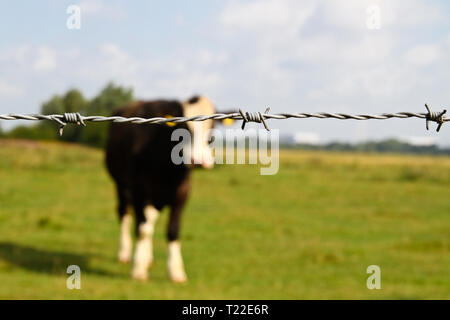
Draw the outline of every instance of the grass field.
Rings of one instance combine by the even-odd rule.
[[[218,167],[211,171],[196,171],[193,176],[193,192],[185,212],[182,231],[184,256],[189,282],[183,285],[173,285],[166,275],[166,254],[165,230],[167,212],[158,220],[155,238],[155,260],[150,272],[150,282],[142,283],[129,279],[130,266],[117,264],[116,255],[119,227],[116,219],[113,186],[104,169],[102,152],[77,146],[46,143],[0,141],[0,299],[92,299],[361,299],[450,299],[450,158],[287,151],[280,152],[280,172],[273,176],[259,176],[259,166],[229,165]],[[82,290],[67,290],[66,285],[66,267],[73,264],[80,265],[82,274]],[[366,286],[366,268],[370,265],[380,265],[382,290],[368,290]]]

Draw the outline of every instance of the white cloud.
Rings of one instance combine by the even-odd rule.
[[[0,95],[11,98],[14,98],[19,97],[24,95],[24,91],[21,87],[14,85],[11,84],[2,79],[0,79]]]
[[[359,32],[367,30],[366,24],[367,14],[366,10],[370,4],[375,4],[371,1],[361,0],[334,0],[325,2],[323,6],[324,21],[329,24],[335,27],[348,28],[352,29],[352,31],[359,31]]]
[[[32,53],[32,47],[29,45],[23,44],[18,46],[6,48],[0,51],[0,63],[2,63],[6,66],[7,65],[14,65],[17,70],[21,68],[28,67],[28,62]]]
[[[445,17],[440,9],[435,5],[423,0],[334,0],[323,2],[324,21],[336,27],[346,28],[353,32],[363,32],[367,30],[366,23],[369,16],[367,9],[370,6],[377,6],[380,10],[381,29],[412,28],[416,28],[434,24]]]
[[[56,67],[56,53],[53,49],[46,47],[41,47],[37,49],[37,57],[34,63],[33,64],[33,70],[39,72],[46,72],[54,70]]]
[[[103,3],[96,1],[82,1],[79,5],[83,13],[90,14],[98,14],[104,12],[108,9],[107,8]]]
[[[406,52],[405,57],[406,61],[412,64],[417,65],[428,65],[437,62],[441,54],[439,45],[420,45],[411,49]]]
[[[229,48],[228,52],[229,60],[234,62],[232,71],[226,70],[223,81],[223,87],[235,86],[233,99],[239,99],[239,103],[262,106],[269,105],[281,111],[327,111],[355,113],[377,113],[410,110],[421,110],[425,101],[446,102],[450,97],[441,85],[448,82],[450,71],[450,39],[449,31],[438,27],[445,23],[442,4],[418,0],[340,0],[308,2],[285,0],[254,0],[247,2],[232,2],[225,7],[219,18],[221,31]],[[398,134],[402,130],[411,130],[404,120],[391,130],[372,130],[377,126],[391,128],[383,123],[370,122],[365,125],[364,134],[367,138]],[[357,123],[348,122],[348,130],[331,121],[328,129],[324,128],[324,139],[334,139],[333,126],[339,127],[339,135],[348,134],[348,139],[357,139],[361,135],[355,133]],[[381,30],[368,30],[366,23],[368,17],[367,6],[377,4],[381,11]],[[309,124],[314,120],[303,123],[304,129],[314,130]],[[292,130],[297,127],[292,123]],[[419,68],[424,66],[436,68]]]
[[[171,74],[166,76],[162,76],[153,83],[153,85],[149,86],[154,92],[168,96],[186,97],[193,94],[204,94],[209,95],[214,94],[221,85],[221,77],[219,73],[209,73],[200,70],[185,74]]]
[[[293,32],[297,32],[300,28],[312,14],[315,9],[314,5],[292,0],[285,1],[273,0],[267,0],[269,1],[235,2],[231,3],[224,11],[221,15],[220,19],[223,24],[232,28],[246,30],[276,29]]]
[[[426,65],[437,61],[441,55],[439,43],[413,48],[399,44],[403,41],[403,27],[413,28],[428,25],[430,17],[439,20],[441,16],[439,8],[422,0],[397,1],[341,0],[316,2],[312,5],[297,1],[285,0],[260,0],[242,3],[234,1],[224,9],[220,19],[223,31],[238,39],[236,42],[241,46],[243,36],[248,42],[240,53],[244,70],[255,75],[247,85],[249,92],[262,92],[266,87],[279,94],[294,95],[300,81],[310,98],[319,99],[327,97],[339,97],[346,98],[365,95],[370,98],[386,98],[406,95],[417,86],[427,81],[427,77],[421,77],[411,65]],[[382,28],[378,31],[368,30],[366,26],[367,7],[375,3],[380,6],[382,18]],[[308,69],[309,77],[321,79],[312,85],[303,74],[302,68]],[[429,13],[426,19],[422,16]]]
[[[270,51],[275,54],[282,53],[286,50],[290,50],[289,44],[298,43],[301,31],[311,17],[313,16],[317,9],[317,5],[311,1],[283,0],[263,0],[265,1],[235,2],[231,2],[223,11],[220,15],[219,20],[223,33],[242,40],[245,47],[251,46],[255,46],[259,52]]]
[[[217,65],[218,64],[220,65],[226,63],[228,59],[227,55],[223,53],[215,53],[209,50],[203,49],[199,49],[194,55],[196,62],[197,63],[203,66]]]
[[[307,63],[315,63],[319,64],[330,63],[335,64],[338,62],[347,66],[354,66],[364,64],[373,64],[381,62],[387,58],[392,53],[393,45],[393,40],[391,36],[386,34],[376,34],[367,33],[348,39],[343,39],[337,34],[328,34],[306,37],[291,45],[295,49],[287,53],[294,59],[298,59]]]
[[[227,62],[227,56],[220,53],[213,53],[208,50],[201,48],[193,50],[184,50],[182,55],[174,54],[156,58],[150,55],[140,55],[129,51],[114,43],[103,43],[93,55],[82,51],[73,57],[66,55],[64,65],[71,66],[69,71],[73,79],[89,79],[89,82],[103,85],[105,83],[112,80],[116,83],[134,87],[136,95],[140,98],[163,97],[172,97],[185,98],[193,94],[214,94],[221,90],[223,86],[221,73],[217,71],[217,67]]]
[[[103,55],[109,59],[114,63],[118,63],[121,64],[129,62],[130,58],[128,56],[118,45],[111,43],[108,43],[100,45],[100,50]]]
[[[107,3],[101,1],[93,0],[88,0],[90,1],[84,0],[86,1],[81,1],[79,5],[81,9],[81,15],[87,15],[103,17],[121,20],[126,16],[124,8],[115,3],[111,1]]]

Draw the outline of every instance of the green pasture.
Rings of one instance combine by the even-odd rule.
[[[222,165],[210,171],[194,171],[192,195],[184,213],[182,233],[183,254],[189,281],[182,285],[172,284],[167,277],[165,229],[168,216],[166,210],[158,221],[154,243],[155,257],[148,283],[133,281],[130,277],[130,265],[120,265],[116,260],[119,228],[115,211],[115,198],[113,186],[104,168],[102,151],[68,144],[0,140],[0,299],[429,299],[450,299],[450,157],[438,157],[287,151],[280,151],[280,168],[277,175],[261,177],[258,165]],[[79,265],[82,273],[81,290],[66,289],[66,268],[70,265]],[[366,267],[377,264],[381,269],[381,290],[369,290],[366,286]]]

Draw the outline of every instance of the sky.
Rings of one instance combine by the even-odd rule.
[[[436,111],[450,107],[450,1],[394,0],[329,0],[315,1],[281,0],[225,1],[211,0],[181,1],[136,1],[102,0],[82,1],[45,0],[37,1],[15,0],[0,0],[0,113],[37,113],[43,102],[55,94],[62,94],[70,88],[79,88],[89,99],[110,81],[133,89],[138,99],[171,98],[183,100],[195,94],[205,95],[213,101],[219,110],[263,111],[269,106],[272,113],[295,112],[321,112],[362,114],[406,111],[425,112],[424,102]],[[268,120],[269,127],[280,129],[280,134],[293,134],[299,140],[319,142],[340,141],[356,142],[394,137],[418,144],[436,143],[442,146],[450,146],[450,127],[445,124],[438,134],[433,123],[430,131],[425,131],[425,121],[419,119],[378,121],[304,120]],[[67,29],[67,7],[77,4],[81,10],[81,29]],[[2,121],[2,128],[10,128],[18,123]]]

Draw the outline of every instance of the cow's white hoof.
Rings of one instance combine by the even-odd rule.
[[[147,263],[140,263],[138,264],[134,263],[133,268],[131,274],[133,279],[141,280],[144,281],[148,279],[148,271],[150,264],[151,266],[151,262],[149,263],[145,262]]]
[[[186,275],[181,275],[177,276],[172,276],[171,279],[172,282],[175,283],[179,284],[187,282],[187,280],[188,280]]]
[[[119,257],[118,260],[119,263],[124,264],[129,264],[130,262],[130,258],[127,258]]]
[[[124,252],[119,252],[118,257],[118,261],[123,264],[127,264],[130,263],[131,259],[131,254]]]
[[[169,268],[169,276],[172,282],[177,283],[183,283],[187,282],[187,276],[185,272],[183,267],[176,266],[176,267]]]
[[[171,280],[175,283],[182,283],[187,281],[187,277],[184,269],[184,265],[183,260],[181,254],[181,247],[179,241],[171,241],[169,244],[169,256],[167,264],[169,276]]]
[[[147,281],[148,279],[148,275],[147,268],[138,267],[134,267],[131,274],[133,279],[143,281]]]

